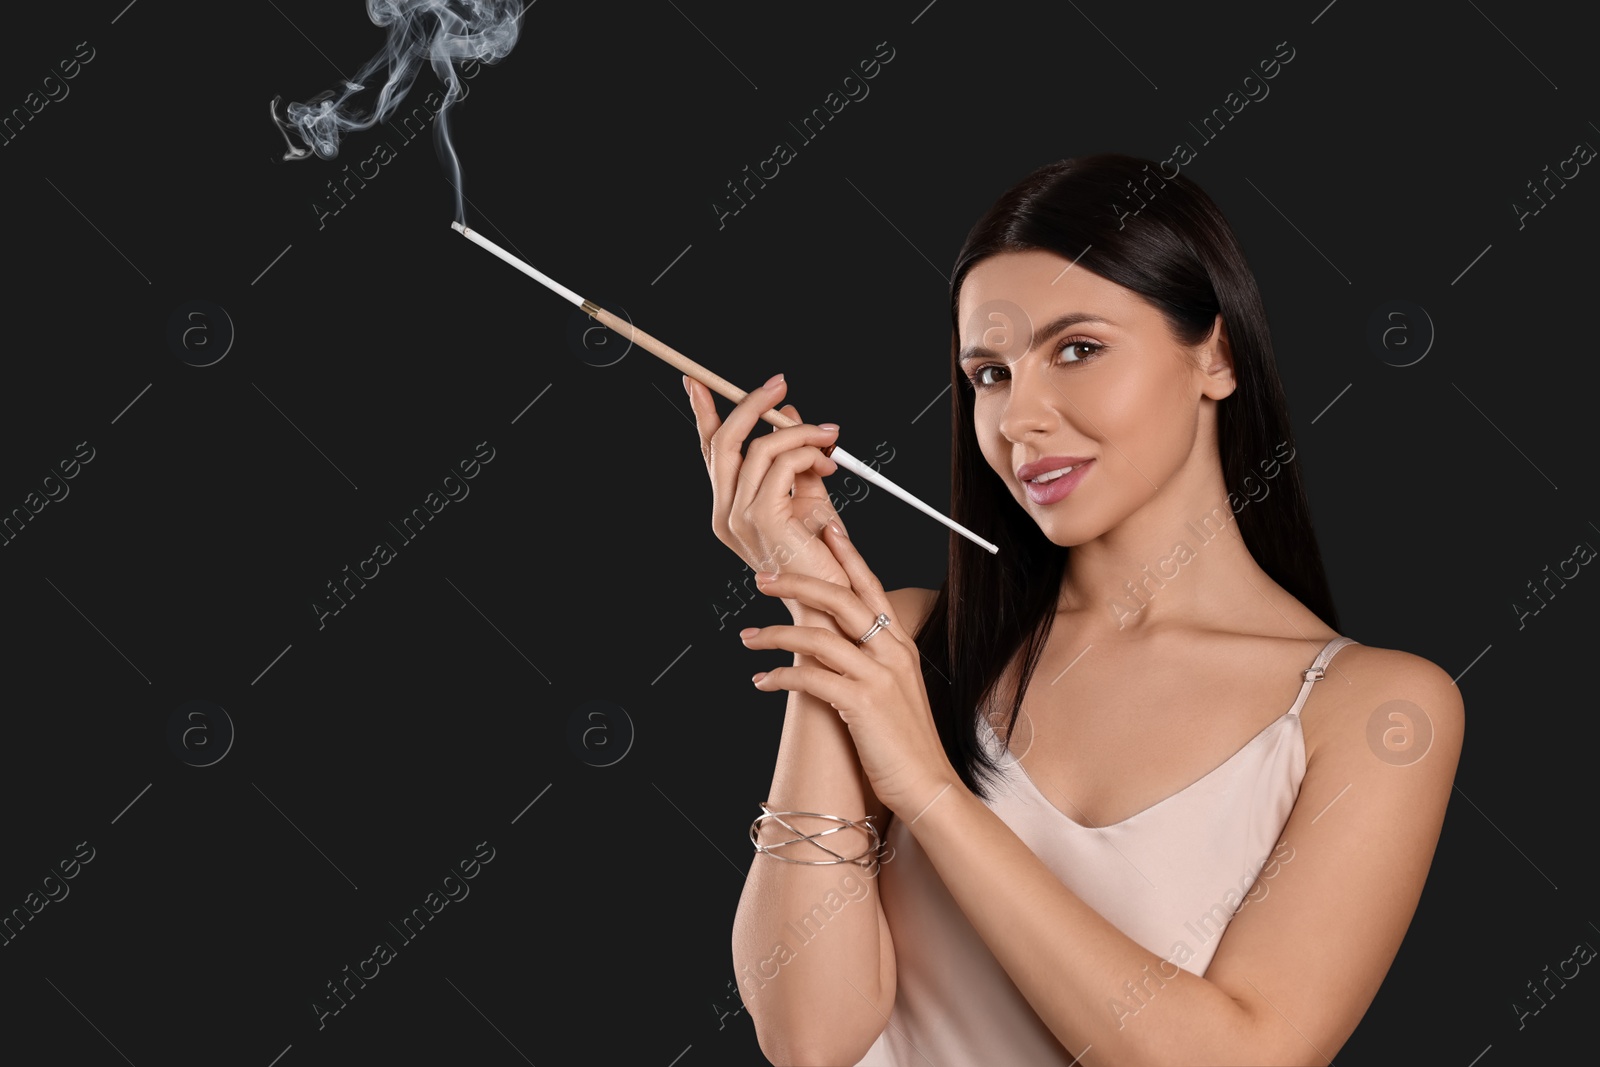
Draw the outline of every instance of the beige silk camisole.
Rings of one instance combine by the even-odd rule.
[[[1198,976],[1204,975],[1222,935],[1278,846],[1307,766],[1299,711],[1335,653],[1353,640],[1340,636],[1328,642],[1303,674],[1303,686],[1292,706],[1219,766],[1185,788],[1115,824],[1088,828],[1069,818],[1043,795],[984,719],[979,731],[1005,766],[1005,780],[987,804],[1071,891],[1143,948]],[[906,826],[896,818],[886,834],[893,858],[878,871],[880,897],[892,932],[897,968],[896,1000],[884,1031],[855,1067],[1066,1067],[1074,1059],[1043,1023],[977,934]],[[1119,1010],[1109,999],[1105,1010],[1120,1017],[1135,1015],[1145,1001],[1131,989]]]

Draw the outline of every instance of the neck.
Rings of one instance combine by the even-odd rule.
[[[1204,470],[1177,472],[1156,496],[1112,530],[1071,549],[1061,585],[1060,612],[1077,615],[1095,632],[1125,635],[1190,626],[1209,628],[1274,604],[1280,590],[1246,548],[1217,461]],[[1256,505],[1242,497],[1234,500],[1246,507]]]

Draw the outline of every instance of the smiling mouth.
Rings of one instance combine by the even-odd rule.
[[[1069,467],[1059,468],[1022,481],[1025,496],[1030,503],[1037,506],[1053,505],[1068,498],[1085,479],[1094,460],[1089,459]]]
[[[1045,484],[1068,474],[1085,465],[1081,463],[1070,467],[1064,467],[1038,476],[1034,478],[1024,480],[1032,484]]]

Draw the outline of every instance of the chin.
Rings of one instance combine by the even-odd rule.
[[[1076,547],[1094,539],[1096,534],[1081,532],[1077,530],[1063,530],[1056,526],[1046,526],[1041,523],[1041,531],[1045,534],[1046,538],[1059,547],[1066,548]]]
[[[1059,547],[1068,548],[1075,547],[1094,539],[1102,531],[1088,528],[1080,516],[1069,517],[1060,515],[1052,515],[1042,516],[1033,510],[1029,501],[1022,499],[1019,504],[1034,522],[1046,539]]]

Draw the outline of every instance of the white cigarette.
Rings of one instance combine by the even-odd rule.
[[[450,225],[470,240],[479,245],[572,303],[581,307],[585,298],[581,296],[500,247],[457,221],[453,221]]]

